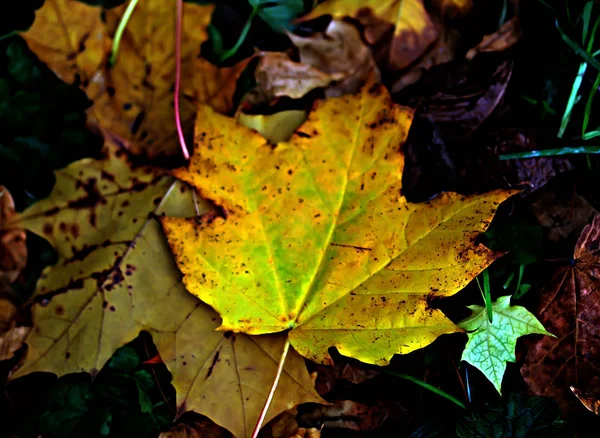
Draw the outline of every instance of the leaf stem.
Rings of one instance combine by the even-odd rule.
[[[284,367],[285,361],[290,347],[290,343],[289,338],[287,338],[283,348],[282,354],[279,363],[276,375],[271,388],[256,424],[252,437],[253,438],[257,437],[264,421],[267,413],[270,406],[276,390],[278,386]]]
[[[175,58],[175,67],[176,71],[175,76],[174,105],[175,121],[178,137],[184,158],[189,161],[190,156],[186,144],[181,122],[180,111],[180,98],[181,76],[181,47],[183,19],[183,0],[176,0],[176,21]]]
[[[125,29],[139,0],[131,0],[126,9],[119,22],[118,26],[116,30],[111,49],[111,55],[109,59],[109,66],[113,66],[115,64],[121,40]]]
[[[224,53],[220,55],[219,62],[222,63],[232,57],[239,49],[242,45],[246,38],[248,34],[255,17],[260,10],[261,6],[260,2],[253,7],[252,11],[245,24],[234,46],[229,49]]]

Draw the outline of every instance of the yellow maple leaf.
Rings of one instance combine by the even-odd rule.
[[[393,70],[403,69],[411,64],[425,52],[439,37],[439,29],[433,22],[425,8],[422,0],[328,0],[318,5],[306,18],[311,18],[328,14],[339,20],[350,15],[362,23],[365,28],[365,38],[370,45],[374,43],[387,34],[387,25],[394,27],[394,37],[391,43],[388,67]]]
[[[223,208],[226,214],[221,218],[214,215],[186,219],[163,217],[161,221],[188,290],[218,311],[223,319],[220,329],[259,335],[288,330],[292,346],[304,356],[318,362],[329,362],[328,347],[336,346],[341,353],[369,363],[386,364],[395,353],[406,353],[428,345],[441,334],[461,331],[440,311],[428,306],[429,296],[449,296],[460,290],[499,255],[475,242],[478,235],[486,229],[499,203],[514,192],[498,191],[470,197],[448,192],[424,204],[411,204],[400,194],[404,158],[401,150],[412,120],[413,111],[393,104],[385,88],[371,85],[358,94],[320,101],[288,143],[270,144],[262,136],[205,106],[200,107],[196,129],[196,151],[187,169],[176,170],[176,175],[196,187],[201,194]]]
[[[177,394],[178,413],[193,410],[207,416],[239,437],[250,436],[268,393],[285,336],[277,335],[257,337],[215,331],[220,322],[217,314],[186,291],[155,217],[164,214],[188,217],[208,210],[206,204],[197,202],[191,189],[157,168],[132,166],[116,138],[110,138],[105,147],[106,158],[100,160],[84,159],[56,172],[57,182],[50,196],[34,205],[18,216],[15,223],[47,239],[58,252],[58,263],[45,269],[37,285],[33,309],[33,328],[26,339],[29,348],[23,365],[13,374],[13,378],[37,371],[51,372],[60,375],[77,372],[97,373],[117,348],[132,340],[143,330],[150,332],[160,354],[172,374]],[[267,420],[300,403],[322,401],[314,390],[312,381],[300,356],[295,354],[287,365]]]
[[[138,4],[126,28],[120,45],[118,59],[114,67],[107,66],[113,35],[126,6],[105,10],[73,0],[48,0],[36,15],[36,21],[30,30],[23,35],[32,50],[66,82],[80,84],[94,104],[89,111],[91,118],[104,128],[127,140],[133,152],[146,154],[152,158],[180,153],[174,120],[173,95],[175,75],[174,38],[175,32],[176,0],[144,0]],[[246,64],[242,63],[230,68],[218,68],[200,56],[200,44],[208,38],[206,29],[214,6],[185,3],[184,8],[184,22],[182,44],[182,101],[181,105],[182,124],[186,130],[191,131],[197,102],[206,102],[223,112],[231,110],[236,78]]]

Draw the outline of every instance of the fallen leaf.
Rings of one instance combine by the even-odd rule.
[[[542,292],[537,313],[541,323],[558,338],[544,337],[529,345],[521,373],[533,394],[551,396],[559,402],[565,410],[572,410],[573,397],[569,390],[570,386],[590,388],[600,388],[598,365],[600,358],[598,343],[600,336],[600,327],[597,323],[600,312],[600,253],[600,215],[596,214],[592,223],[585,227],[575,247],[573,259],[568,261],[556,271],[547,288]],[[597,389],[594,395],[598,396]]]
[[[474,242],[478,235],[487,228],[498,204],[514,192],[499,191],[469,197],[447,192],[424,204],[410,204],[400,195],[403,159],[401,148],[410,125],[413,111],[393,104],[383,86],[365,87],[359,94],[320,101],[289,142],[272,147],[262,136],[205,106],[200,107],[196,132],[196,151],[188,169],[179,169],[174,173],[222,208],[224,216],[210,215],[187,219],[165,217],[160,219],[188,289],[218,311],[224,320],[220,329],[253,334],[273,333],[290,329],[290,342],[299,353],[319,363],[330,363],[328,347],[336,346],[340,353],[368,363],[386,364],[395,353],[406,353],[425,346],[442,334],[460,331],[441,311],[431,308],[427,300],[431,295],[446,296],[456,293],[499,255]]]
[[[535,317],[524,306],[510,306],[510,296],[501,296],[492,305],[493,322],[489,321],[485,307],[476,305],[468,306],[473,311],[472,315],[458,323],[459,328],[467,329],[468,341],[462,354],[461,360],[466,361],[481,371],[500,394],[503,376],[508,362],[516,362],[515,351],[517,339],[522,336],[530,334],[537,334],[550,335]]]
[[[394,28],[393,39],[389,45],[388,69],[392,71],[399,70],[407,67],[419,58],[439,37],[439,30],[426,11],[422,0],[329,0],[318,5],[306,18],[313,18],[321,15],[330,14],[336,19],[341,19],[348,16],[355,18],[365,26],[365,38],[370,45],[374,45],[383,37],[388,35],[388,29],[390,25]]]
[[[240,112],[236,113],[236,117],[239,122],[245,126],[255,130],[261,134],[265,139],[274,144],[287,141],[301,124],[306,120],[307,112],[302,110],[288,110],[278,112],[271,115],[253,115]]]
[[[189,216],[208,209],[204,203],[194,203],[195,195],[189,188],[155,168],[133,166],[116,138],[109,137],[106,144],[106,157],[102,160],[81,160],[58,172],[56,185],[50,197],[35,204],[18,217],[16,223],[48,239],[59,254],[58,262],[44,271],[36,289],[36,304],[32,308],[34,327],[27,339],[28,353],[23,365],[13,374],[13,378],[37,371],[51,372],[60,375],[85,371],[96,375],[117,348],[135,338],[142,329],[150,332],[160,355],[172,374],[177,394],[178,413],[191,410],[204,414],[239,437],[249,436],[268,393],[285,337],[281,335],[255,337],[213,330],[221,324],[218,315],[186,291],[155,217],[162,214]],[[320,401],[301,357],[294,354],[288,362],[267,419],[299,403]]]
[[[320,429],[314,428],[299,428],[296,434],[290,437],[291,438],[320,438],[321,436]]]
[[[322,71],[309,64],[301,63],[292,61],[286,53],[274,52],[266,52],[261,55],[255,71],[256,87],[248,93],[253,95],[249,102],[253,105],[264,102],[268,103],[277,97],[289,97],[297,100],[316,88],[324,88],[328,86],[334,81],[344,76],[340,74],[334,75]],[[249,101],[248,96],[244,96],[244,100]]]
[[[595,414],[600,416],[600,399],[591,395],[588,393],[580,390],[572,386],[569,387],[573,393],[586,408],[591,412]]]
[[[515,45],[521,37],[521,30],[517,15],[503,24],[495,33],[484,36],[483,40],[476,46],[469,50],[466,55],[466,58],[470,60],[474,58],[478,53],[489,52],[499,52],[504,51]]]
[[[0,361],[12,358],[15,352],[21,347],[23,339],[28,332],[29,327],[18,326],[16,321],[19,311],[10,286],[19,276],[27,261],[26,233],[21,227],[12,225],[12,220],[16,214],[13,199],[10,193],[4,186],[0,186]]]
[[[176,0],[146,0],[138,4],[124,32],[116,64],[110,68],[107,64],[113,35],[126,5],[106,10],[86,5],[76,0],[47,0],[38,13],[38,18],[30,30],[23,35],[34,52],[66,82],[80,84],[94,104],[88,113],[99,125],[125,139],[134,153],[143,153],[152,158],[180,153],[174,119],[173,98],[175,75],[174,45]],[[213,6],[185,3],[182,54],[182,123],[186,132],[191,131],[195,113],[195,106],[198,101],[209,103],[220,111],[228,111],[232,108],[236,77],[245,66],[245,62],[229,68],[219,69],[200,56],[200,44],[207,39],[207,28]]]
[[[534,194],[531,199],[531,209],[539,224],[544,228],[547,238],[554,242],[560,242],[571,241],[571,245],[581,233],[585,226],[590,223],[593,218],[598,212],[584,197],[574,191],[572,185],[562,184],[553,184]]]
[[[370,50],[362,40],[358,30],[351,24],[337,20],[332,20],[324,32],[306,37],[293,34],[288,35],[298,50],[301,63],[310,65],[325,73],[332,75],[336,82],[325,89],[325,96],[332,97],[355,93],[363,86],[370,74],[374,73],[374,80],[379,83],[380,75]]]
[[[4,288],[4,286],[15,281],[26,264],[27,256],[26,235],[24,230],[18,227],[14,227],[10,226],[10,222],[16,213],[13,199],[10,193],[4,186],[0,186],[0,293]]]

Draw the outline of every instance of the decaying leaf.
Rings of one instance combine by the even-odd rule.
[[[407,353],[427,345],[442,334],[461,331],[438,310],[429,307],[428,296],[447,296],[456,293],[499,255],[474,242],[487,227],[498,205],[513,192],[498,191],[469,197],[447,192],[424,204],[410,204],[400,195],[403,159],[401,148],[410,125],[413,111],[393,104],[383,86],[365,87],[359,94],[320,101],[290,141],[273,147],[262,136],[204,105],[200,107],[196,132],[196,152],[188,169],[177,169],[176,175],[196,187],[198,191],[224,209],[224,216],[207,215],[190,219],[160,218],[188,290],[219,311],[223,319],[221,330],[261,334],[288,330],[292,346],[304,356],[322,364],[331,361],[327,349],[335,345],[341,353],[368,363],[386,364],[395,353]]]
[[[384,402],[380,402],[371,405],[360,403],[350,400],[336,400],[333,404],[327,405],[316,405],[313,409],[309,409],[299,415],[299,420],[304,424],[313,427],[323,427],[329,429],[333,429],[366,432],[373,432],[380,428],[383,424],[393,412],[389,405]]]
[[[370,45],[374,45],[383,37],[387,37],[389,28],[394,27],[393,39],[390,44],[388,68],[392,71],[405,68],[411,64],[425,52],[439,37],[439,30],[426,11],[422,0],[329,0],[320,4],[309,14],[309,18],[327,14],[339,19],[349,16],[354,17],[365,26],[365,39]]]
[[[537,334],[550,335],[533,315],[524,306],[510,306],[510,296],[501,296],[492,306],[493,323],[489,321],[485,307],[476,305],[468,306],[474,314],[458,323],[461,328],[467,330],[468,341],[463,352],[461,360],[467,361],[481,371],[495,387],[497,391],[501,394],[501,386],[507,362],[516,362],[515,349],[518,338],[528,334]]]
[[[591,412],[595,414],[600,416],[600,399],[591,395],[572,386],[570,386],[570,389],[573,393],[586,408]]]
[[[334,81],[344,76],[340,74],[334,75],[322,71],[311,65],[292,61],[286,53],[274,52],[267,52],[261,55],[255,71],[256,87],[248,93],[251,93],[250,103],[255,104],[259,102],[267,103],[277,97],[282,97],[286,96],[295,99],[301,98],[309,92],[316,88],[324,88],[328,86]],[[249,96],[245,96],[244,100],[249,101]]]
[[[517,15],[503,24],[495,33],[485,36],[481,42],[476,46],[468,51],[466,55],[467,60],[473,59],[478,53],[489,52],[497,52],[507,50],[518,42],[521,36],[520,24]]]
[[[558,338],[543,337],[528,347],[527,355],[521,373],[533,394],[551,396],[561,403],[566,410],[575,399],[569,390],[570,386],[589,388],[595,391],[592,395],[597,397],[600,384],[598,364],[600,360],[600,349],[598,345],[600,337],[600,327],[597,323],[600,310],[600,215],[596,214],[592,223],[585,227],[575,247],[573,258],[557,271],[546,289],[542,293],[538,313],[541,323]]]
[[[125,139],[135,153],[145,153],[151,157],[176,154],[179,150],[174,119],[173,99],[175,71],[174,45],[176,0],[146,0],[138,4],[124,32],[116,64],[110,68],[108,61],[113,35],[126,5],[107,10],[89,6],[75,0],[48,0],[38,13],[35,23],[24,36],[32,50],[66,82],[79,84],[95,103],[89,111],[90,116],[101,126]],[[182,122],[187,131],[191,131],[194,118],[195,102],[206,102],[221,111],[231,110],[236,77],[246,63],[229,68],[218,69],[200,56],[200,44],[207,39],[207,28],[213,6],[185,3],[182,55]]]
[[[27,258],[26,235],[24,230],[18,227],[11,226],[10,223],[16,213],[13,198],[4,186],[0,186],[0,292],[3,292],[3,285],[9,284],[15,281],[26,264]]]
[[[16,213],[14,203],[11,195],[5,187],[0,186],[0,361],[12,358],[15,352],[21,347],[23,339],[28,331],[28,327],[17,326],[16,319],[18,315],[18,309],[12,299],[10,284],[16,280],[25,266],[27,259],[26,234],[22,228],[12,225],[12,220]]]
[[[155,217],[161,215],[191,216],[207,210],[206,204],[196,204],[193,192],[184,185],[154,168],[133,166],[114,138],[109,138],[106,145],[106,158],[102,160],[81,160],[58,172],[56,185],[50,197],[35,204],[18,217],[18,224],[46,238],[59,253],[59,262],[44,271],[36,289],[37,304],[33,306],[34,327],[27,339],[28,353],[23,366],[14,373],[13,378],[36,371],[51,372],[60,375],[84,371],[96,374],[117,348],[136,337],[142,329],[150,332],[161,356],[173,376],[179,413],[192,410],[204,414],[239,437],[249,436],[268,393],[285,337],[278,335],[255,337],[213,330],[221,324],[218,315],[186,291]],[[299,403],[320,401],[301,357],[295,354],[288,362],[268,418]]]
[[[325,96],[333,97],[357,92],[372,72],[377,83],[379,79],[379,72],[376,66],[371,51],[362,40],[357,29],[349,23],[337,20],[332,20],[325,31],[309,37],[305,37],[293,34],[288,35],[298,50],[301,63],[310,65],[337,78],[336,83],[325,90]]]
[[[253,106],[264,103],[270,103],[274,98],[281,97],[300,98],[317,88],[323,88],[326,96],[338,96],[344,94],[357,92],[371,74],[379,81],[379,73],[370,50],[362,40],[357,29],[348,23],[336,20],[332,20],[325,31],[309,36],[299,36],[291,33],[287,34],[298,50],[299,62],[292,61],[288,54],[276,52],[261,53],[259,61],[255,70],[256,87],[244,96],[244,101]]]

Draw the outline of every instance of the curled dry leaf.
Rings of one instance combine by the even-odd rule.
[[[50,196],[35,204],[18,217],[18,224],[46,238],[58,252],[58,262],[44,271],[36,289],[37,302],[32,309],[34,326],[26,341],[29,347],[23,366],[13,374],[13,378],[37,371],[51,372],[60,375],[77,372],[97,373],[117,348],[137,337],[141,329],[150,332],[160,355],[172,374],[177,394],[177,412],[194,411],[204,414],[239,437],[250,435],[270,388],[285,337],[278,335],[255,337],[214,330],[221,324],[218,315],[186,291],[155,217],[160,215],[193,216],[208,209],[204,203],[197,204],[195,195],[188,187],[155,168],[134,166],[116,138],[107,138],[104,160],[81,160],[57,172],[57,182]],[[320,401],[301,357],[294,353],[288,360],[267,419],[299,403]]]
[[[595,391],[593,395],[597,398],[600,387],[600,375],[598,365],[600,361],[600,327],[597,323],[600,313],[600,215],[596,214],[592,223],[585,227],[575,247],[573,259],[558,269],[548,286],[541,295],[538,313],[541,323],[558,338],[543,337],[528,346],[525,362],[521,369],[521,373],[533,394],[553,397],[560,402],[565,410],[572,410],[574,398],[569,390],[570,386],[589,388]]]
[[[465,57],[470,60],[474,58],[478,53],[489,52],[498,52],[506,50],[515,45],[521,37],[521,30],[517,15],[503,24],[495,33],[484,36],[483,40],[476,46],[468,51]]]
[[[176,175],[195,186],[202,195],[212,200],[224,210],[224,216],[208,215],[187,219],[165,217],[160,219],[188,289],[218,311],[224,320],[220,329],[259,335],[289,330],[291,345],[304,356],[321,363],[330,363],[329,347],[336,346],[341,353],[371,364],[387,364],[393,355],[422,348],[442,334],[461,331],[438,310],[427,304],[429,295],[449,296],[457,292],[500,255],[476,243],[477,236],[487,227],[499,203],[514,192],[499,191],[469,197],[447,192],[424,204],[411,204],[400,194],[403,162],[402,148],[412,119],[412,110],[393,104],[383,86],[368,86],[358,94],[319,101],[289,142],[273,146],[257,133],[205,106],[200,107],[196,132],[196,151],[188,168],[177,169]]]
[[[325,96],[332,97],[355,93],[360,89],[370,75],[374,71],[374,80],[379,83],[379,72],[376,66],[371,51],[362,40],[358,30],[351,24],[337,20],[332,20],[325,31],[309,37],[304,37],[292,34],[288,35],[299,52],[300,62],[313,66],[319,70],[336,77],[336,83],[325,89]]]
[[[159,438],[233,438],[232,434],[224,428],[220,427],[206,417],[202,415],[191,413],[186,413],[180,418],[166,431],[162,432],[159,436]]]
[[[375,80],[379,81],[379,74],[370,50],[361,39],[358,30],[353,26],[342,21],[332,20],[325,31],[308,37],[303,37],[288,33],[289,37],[298,50],[300,61],[295,63],[286,53],[271,52],[261,53],[255,72],[257,86],[244,97],[244,101],[253,106],[264,103],[270,103],[275,97],[289,97],[297,100],[317,88],[324,88],[326,96],[336,96],[357,92],[371,74],[375,74]]]
[[[101,126],[127,140],[134,153],[143,153],[151,157],[179,154],[179,147],[174,120],[173,97],[175,73],[174,41],[176,0],[144,0],[138,4],[124,32],[116,64],[110,68],[108,61],[114,32],[126,5],[107,10],[87,5],[75,0],[48,0],[37,14],[37,18],[31,29],[23,35],[32,50],[66,82],[79,84],[94,103],[88,114]],[[200,56],[200,44],[207,39],[207,28],[213,6],[185,3],[182,54],[182,122],[187,133],[192,129],[196,102],[201,101],[214,106],[219,111],[231,110],[236,78],[246,63],[220,70]]]

